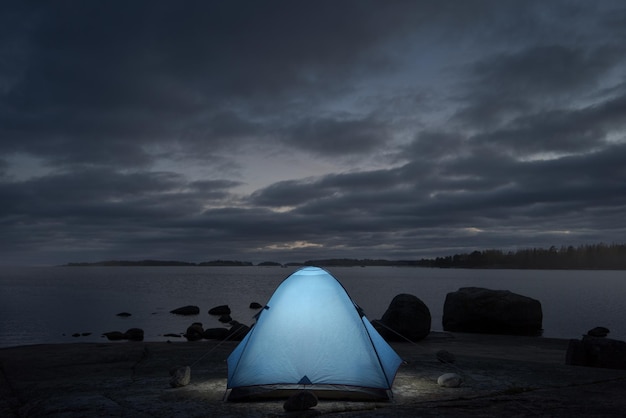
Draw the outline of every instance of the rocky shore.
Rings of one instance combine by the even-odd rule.
[[[569,340],[536,337],[432,332],[418,343],[396,342],[392,346],[405,361],[399,370],[393,385],[394,397],[393,402],[348,402],[320,400],[315,408],[299,413],[284,412],[282,400],[246,403],[224,403],[227,371],[225,360],[238,342],[197,341],[169,343],[121,342],[26,346],[0,349],[0,417],[77,417],[94,416],[127,417],[275,417],[283,416],[370,417],[421,416],[453,417],[466,416],[549,416],[553,417],[590,416],[626,416],[626,370],[619,370],[565,365]],[[191,366],[191,379],[188,385],[177,388],[170,387],[170,370],[180,366]],[[461,387],[449,388],[437,385],[438,377],[447,373],[456,373],[464,379]],[[454,364],[441,362],[436,355],[443,350],[454,355]]]

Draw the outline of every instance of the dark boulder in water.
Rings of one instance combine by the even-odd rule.
[[[249,306],[250,309],[259,309],[263,307],[260,303],[256,302],[251,302]]]
[[[223,323],[229,323],[233,320],[231,316],[229,315],[221,315],[219,319],[218,320]]]
[[[139,328],[132,328],[127,330],[127,331],[123,333],[118,331],[107,332],[103,334],[108,340],[113,341],[127,340],[134,341],[143,341],[144,337],[144,331]]]
[[[444,330],[455,332],[519,335],[539,335],[542,330],[542,309],[541,304],[538,300],[503,290],[493,290],[475,287],[464,287],[455,292],[448,293],[445,300],[442,321]]]
[[[185,339],[186,337],[188,341],[197,341],[202,339],[203,337],[204,331],[202,323],[196,322],[195,322],[187,328],[185,335],[184,333]]]
[[[131,328],[126,331],[124,335],[125,339],[132,341],[143,341],[144,337],[144,333],[143,329],[137,328]]]
[[[609,328],[603,327],[595,327],[587,332],[588,337],[589,336],[596,337],[606,337],[610,332]]]
[[[191,305],[186,306],[182,307],[170,311],[170,313],[180,315],[198,315],[200,311],[199,307]]]
[[[117,341],[124,340],[125,338],[125,334],[119,331],[113,331],[111,332],[107,332],[102,334],[109,340],[112,341]]]
[[[223,340],[227,338],[229,334],[230,330],[226,328],[209,328],[204,331],[203,336],[204,339],[210,339]]]
[[[231,313],[231,311],[228,305],[222,305],[211,308],[208,312],[209,314],[214,315],[227,315]]]

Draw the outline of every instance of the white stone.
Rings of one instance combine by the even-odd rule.
[[[172,376],[170,380],[170,385],[175,388],[185,386],[189,384],[190,380],[191,371],[189,366],[183,366],[185,367],[180,367],[172,371],[171,374]]]
[[[438,385],[444,387],[451,388],[455,388],[460,386],[463,382],[463,378],[459,375],[455,373],[447,373],[440,376],[437,381]]]

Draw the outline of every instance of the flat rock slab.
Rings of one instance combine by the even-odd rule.
[[[289,417],[283,409],[284,399],[264,402],[236,403],[223,402],[227,372],[226,359],[238,342],[189,341],[172,343],[149,342],[89,343],[26,346],[0,349],[0,417],[73,417],[96,416],[129,417]],[[392,343],[393,347],[406,362],[399,369],[393,386],[394,400],[390,402],[346,402],[322,400],[309,412],[327,417],[468,416],[522,416],[535,415],[565,417],[584,414],[590,416],[626,416],[626,371],[564,365],[568,340],[528,337],[470,334],[433,333],[418,343]],[[191,366],[191,382],[184,387],[172,388],[169,383],[172,367]],[[446,373],[456,373],[463,377],[463,385],[457,389],[437,386],[438,377]],[[457,358],[454,364],[441,363],[435,354],[440,350],[447,350]]]

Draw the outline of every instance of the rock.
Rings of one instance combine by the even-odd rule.
[[[116,315],[116,316],[123,317],[129,317],[133,314],[126,312],[121,312],[117,314]]]
[[[233,320],[231,316],[229,315],[221,315],[219,319],[218,320],[223,323],[228,323],[232,321]]]
[[[318,401],[317,396],[313,392],[304,390],[297,393],[289,397],[284,403],[283,408],[287,411],[303,411],[313,407],[317,405]]]
[[[406,341],[406,339],[413,341],[418,341],[423,339],[430,333],[431,325],[431,315],[429,309],[420,299],[413,295],[407,294],[399,294],[393,298],[388,308],[379,321],[374,321],[373,324],[377,330],[386,341]]]
[[[586,335],[594,337],[606,337],[610,332],[611,331],[607,328],[603,327],[596,327],[588,331]]]
[[[144,337],[144,332],[142,329],[138,328],[130,328],[132,329],[128,329],[124,335],[124,338],[131,341],[143,341]]]
[[[252,302],[251,304],[250,302],[249,308],[252,309],[259,309],[263,307],[262,305],[256,302]]]
[[[442,363],[446,363],[453,364],[456,360],[455,356],[451,353],[445,350],[439,350],[436,354],[437,359]]]
[[[111,341],[127,340],[136,341],[143,341],[144,337],[144,331],[139,328],[131,328],[124,333],[117,331],[109,332],[101,334]]]
[[[179,367],[172,370],[170,372],[171,377],[170,382],[170,386],[174,388],[182,387],[188,385],[190,381],[191,370],[189,366],[182,366],[184,367]]]
[[[165,334],[162,336],[166,337],[181,338],[182,336],[181,334],[169,333]]]
[[[209,328],[204,331],[203,336],[204,339],[212,339],[223,340],[227,338],[229,334],[229,329],[225,328]]]
[[[81,336],[89,336],[93,333],[89,332],[85,332],[81,333]]]
[[[463,382],[463,378],[459,375],[455,373],[447,373],[440,376],[437,380],[437,384],[442,387],[451,388],[456,388],[460,386]]]
[[[226,339],[234,341],[241,341],[250,330],[250,327],[247,326],[236,321],[231,321],[231,327],[227,335]]]
[[[183,315],[187,316],[192,315],[198,315],[200,311],[199,307],[191,305],[190,305],[178,308],[171,311],[169,312],[171,313],[179,315]]]
[[[539,335],[542,330],[542,311],[541,304],[538,300],[503,290],[495,290],[473,287],[466,287],[447,294],[445,301],[442,321],[444,330],[455,332],[466,332],[515,335]]]
[[[196,322],[195,322],[187,328],[185,335],[184,333],[185,339],[186,337],[188,341],[197,341],[202,339],[203,337],[204,331],[202,323]]]
[[[74,333],[73,332],[72,337],[79,337],[82,335],[79,333]]]
[[[109,340],[111,341],[115,341],[122,340],[125,338],[125,334],[121,332],[117,331],[111,331],[113,332],[108,332],[101,334],[104,336]]]
[[[566,354],[566,365],[572,365],[626,370],[626,342],[602,337],[583,336],[582,340],[570,340]]]
[[[228,305],[222,305],[211,308],[208,312],[209,314],[214,315],[227,315],[231,313],[231,311]]]

